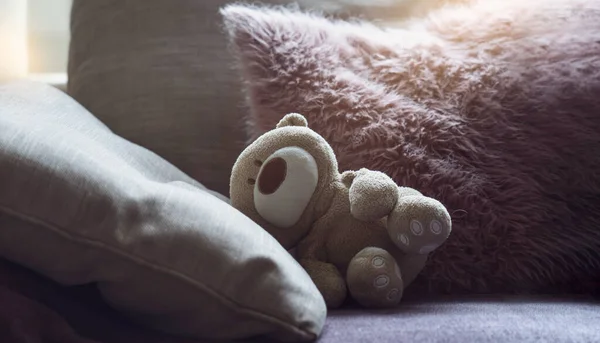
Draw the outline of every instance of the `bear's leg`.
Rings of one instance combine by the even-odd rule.
[[[388,232],[392,240],[400,250],[408,254],[428,254],[436,249],[445,242],[451,231],[451,218],[445,207],[438,201],[428,197],[415,195],[400,197],[394,209],[387,219],[387,226]]]
[[[339,271],[334,265],[315,260],[307,259],[301,259],[300,263],[309,275],[322,295],[328,308],[336,308],[342,305],[346,297],[347,290],[345,281]]]
[[[369,247],[362,250],[354,256],[349,265],[346,276],[346,282],[351,296],[361,305],[365,307],[378,308],[383,308],[396,306],[400,301],[402,297],[404,287],[401,273],[395,259],[384,249],[372,247]]]

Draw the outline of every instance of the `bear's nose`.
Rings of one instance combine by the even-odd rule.
[[[315,158],[307,151],[299,147],[289,146],[280,149],[272,153],[263,163],[256,180],[253,191],[255,209],[261,217],[271,224],[279,228],[289,228],[296,224],[309,204],[316,189],[319,179],[318,167]]]
[[[267,195],[275,193],[283,183],[286,177],[287,173],[287,163],[282,157],[276,157],[271,159],[263,166],[259,176],[258,183],[258,190],[263,194]]]

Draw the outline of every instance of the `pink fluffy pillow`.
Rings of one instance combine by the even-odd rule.
[[[332,144],[342,170],[366,167],[387,173],[399,184],[414,187],[442,201],[453,215],[454,231],[448,242],[433,256],[420,281],[439,291],[589,291],[600,274],[600,0],[486,1],[463,7],[443,9],[422,20],[408,23],[401,28],[380,28],[367,23],[339,21],[296,10],[229,5],[222,12],[246,86],[250,110],[248,121],[250,140],[273,127],[284,114],[295,111],[306,115],[311,126]]]

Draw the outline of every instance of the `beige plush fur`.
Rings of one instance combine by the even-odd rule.
[[[298,114],[287,114],[275,129],[264,134],[244,150],[233,167],[230,185],[231,204],[255,221],[271,234],[287,249],[297,248],[298,259],[322,293],[328,306],[332,308],[342,305],[349,293],[354,300],[366,307],[388,307],[397,305],[401,300],[404,288],[412,282],[424,266],[429,253],[444,243],[451,231],[451,218],[445,207],[437,200],[424,196],[416,190],[398,186],[384,173],[364,169],[339,173],[336,158],[329,144],[308,126],[305,118]]]

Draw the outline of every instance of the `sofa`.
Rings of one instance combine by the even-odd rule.
[[[228,204],[230,169],[259,126],[247,119],[247,113],[256,108],[236,66],[236,57],[220,10],[229,2],[217,0],[167,2],[162,0],[104,1],[74,0],[71,21],[71,42],[68,67],[69,83],[64,90],[26,80],[0,85],[0,293],[0,342],[68,342],[79,343],[284,341],[355,342],[600,342],[600,302],[588,292],[505,292],[426,292],[418,282],[407,289],[401,306],[393,309],[364,309],[349,301],[340,309],[327,309],[315,285],[289,252],[258,225]],[[270,0],[267,5],[327,13],[338,18],[360,17],[373,22],[396,25],[442,5],[446,1],[429,1],[415,5],[408,1],[302,1]]]

